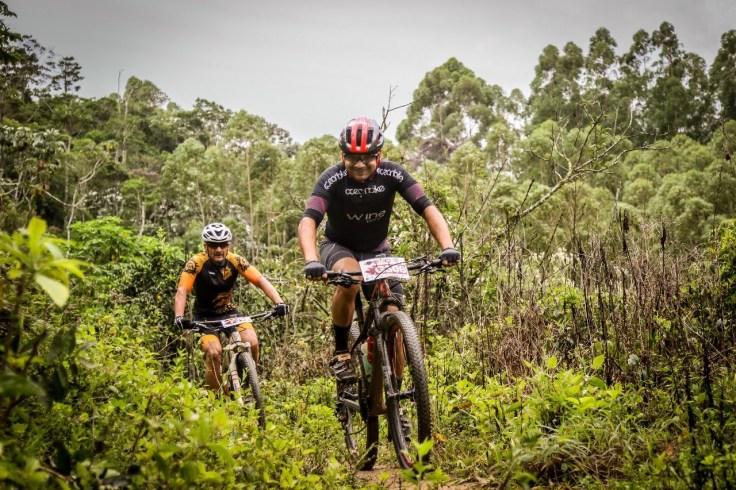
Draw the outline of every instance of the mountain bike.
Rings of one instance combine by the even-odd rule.
[[[237,327],[244,323],[252,323],[270,318],[274,313],[271,310],[250,316],[242,316],[218,320],[198,321],[185,320],[183,324],[184,329],[197,333],[219,335],[222,346],[222,356],[223,386],[227,386],[234,399],[242,406],[246,406],[246,398],[243,393],[244,388],[249,389],[252,400],[258,413],[258,423],[261,428],[265,428],[265,408],[255,362],[252,355],[250,343],[242,340]]]
[[[397,257],[378,257],[360,262],[361,271],[349,272],[327,271],[327,283],[347,287],[364,282],[374,284],[367,308],[364,313],[359,293],[356,299],[356,319],[350,330],[350,352],[356,381],[337,381],[336,415],[342,427],[346,445],[357,468],[363,470],[371,470],[377,460],[379,433],[379,415],[386,415],[388,423],[388,436],[393,444],[400,468],[411,468],[416,462],[411,453],[412,438],[420,443],[432,437],[432,426],[430,400],[423,354],[415,325],[407,313],[388,306],[393,305],[400,307],[400,301],[391,294],[390,280],[407,280],[412,275],[431,273],[441,269],[441,261],[420,258],[407,262]]]

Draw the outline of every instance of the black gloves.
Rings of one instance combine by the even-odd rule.
[[[308,262],[304,267],[304,273],[307,279],[321,279],[322,275],[326,273],[326,269],[324,265],[318,261],[314,260]]]
[[[457,264],[460,260],[461,256],[460,252],[454,248],[448,247],[443,250],[439,257],[444,265],[453,265]]]
[[[184,320],[183,316],[176,316],[174,320],[174,325],[179,331],[183,331],[184,329]]]
[[[283,303],[280,303],[275,305],[272,311],[272,316],[275,317],[280,317],[284,316],[288,313],[289,309],[288,305],[287,305]]]

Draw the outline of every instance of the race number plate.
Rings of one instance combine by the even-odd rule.
[[[234,325],[238,325],[246,323],[252,323],[252,319],[247,316],[241,316],[237,317],[229,318],[221,320],[221,325],[225,327]]]
[[[398,257],[377,257],[371,259],[360,261],[359,263],[364,281],[372,281],[386,279],[409,280],[410,276],[407,268],[405,259]]]

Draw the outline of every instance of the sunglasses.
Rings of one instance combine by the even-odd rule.
[[[216,243],[206,242],[206,246],[211,249],[216,249],[220,248],[223,249],[228,248],[230,244],[226,242],[227,243]]]
[[[351,153],[347,153],[343,155],[347,162],[351,164],[356,164],[360,162],[367,164],[373,161],[378,157],[377,153],[369,153],[361,154]]]

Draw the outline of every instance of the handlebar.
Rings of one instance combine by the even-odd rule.
[[[191,320],[183,319],[182,323],[183,329],[199,333],[218,333],[223,332],[227,333],[231,332],[239,325],[252,322],[265,320],[270,318],[274,315],[272,310],[268,310],[254,315],[227,318],[219,320]]]
[[[430,259],[426,257],[420,257],[406,262],[407,268],[413,275],[428,274],[434,273],[443,268],[441,259]],[[333,284],[345,287],[349,287],[355,284],[359,284],[363,281],[353,278],[363,274],[359,271],[346,271],[342,272],[332,271],[326,271],[327,277],[326,283]]]

